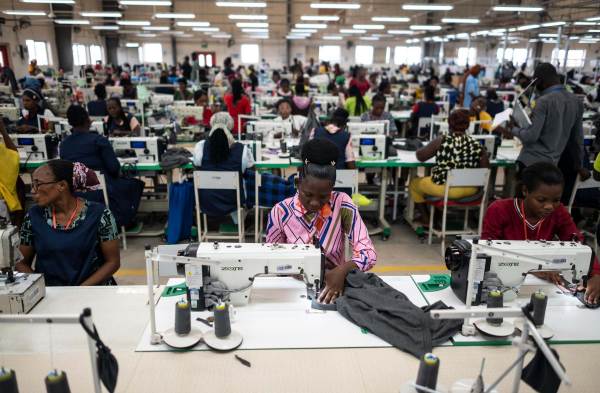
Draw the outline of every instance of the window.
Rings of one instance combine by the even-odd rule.
[[[472,66],[476,64],[476,56],[477,52],[476,48],[471,48],[463,47],[458,49],[458,55],[456,60],[456,64],[460,66],[466,66],[467,64]]]
[[[337,63],[341,63],[341,50],[340,46],[332,45],[326,45],[322,46],[319,46],[319,61],[325,61],[333,64]]]
[[[394,65],[400,65],[404,64],[408,65],[417,64],[421,62],[421,47],[419,46],[406,47],[396,46],[394,52]]]
[[[140,56],[140,60],[144,63],[163,63],[163,58],[162,45],[159,43],[144,43],[140,48],[139,52]]]
[[[514,65],[518,66],[526,62],[527,58],[527,48],[506,48],[504,56],[504,61],[512,61]],[[497,52],[497,59],[500,64],[502,61],[502,53],[503,49],[498,47]]]
[[[386,64],[390,64],[391,56],[391,49],[392,48],[388,47],[386,49],[386,55],[385,62]]]
[[[259,44],[241,44],[241,62],[247,64],[257,64],[259,61]]]
[[[368,65],[373,65],[374,50],[373,46],[364,46],[358,45],[355,49],[355,64]]]
[[[99,61],[103,61],[103,50],[101,46],[97,45],[90,45],[89,47],[90,61],[91,64],[95,64]]]
[[[577,50],[569,50],[567,55],[567,59],[566,66],[569,67],[583,67],[585,63],[586,54],[586,50]],[[555,64],[558,62],[562,67],[565,55],[565,51],[563,49],[559,50],[557,59],[556,52],[555,48],[552,53],[552,63]]]
[[[48,51],[47,43],[40,41],[26,40],[26,44],[28,52],[29,58],[29,62],[34,59],[37,60],[37,66],[45,66],[50,65],[50,57]]]
[[[72,45],[73,57],[73,64],[76,66],[82,66],[88,64],[87,59],[86,50],[86,46],[81,44],[74,44]]]

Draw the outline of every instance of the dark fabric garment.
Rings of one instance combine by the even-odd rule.
[[[330,133],[322,127],[320,127],[315,130],[314,137],[315,138],[327,139],[334,143],[338,148],[338,158],[336,164],[336,169],[346,169],[346,153],[345,155],[346,147],[350,139],[350,135],[346,130],[339,131],[333,134]]]
[[[126,118],[126,119],[123,123],[123,124],[119,126],[115,120],[111,117],[109,116],[106,125],[107,123],[107,130],[109,135],[111,135],[116,131],[127,131],[131,132],[132,131],[130,123],[133,116],[133,115],[127,113],[125,114]]]
[[[16,124],[17,126],[26,125],[34,127],[37,129],[38,127],[38,123],[37,114],[35,115],[31,115],[31,113],[28,117],[24,117],[22,116],[17,120]]]
[[[271,207],[287,198],[295,195],[296,190],[293,178],[287,179],[273,174],[269,172],[260,172],[261,180],[261,185],[259,188],[259,206],[264,207]],[[244,179],[247,192],[246,205],[249,209],[253,207],[255,202],[255,190],[256,172],[251,170],[246,170],[244,174]]]
[[[496,115],[496,114],[500,113],[505,110],[504,109],[504,103],[500,100],[495,101],[491,100],[488,100],[486,104],[486,110],[490,115],[493,119]]]
[[[366,329],[397,348],[419,358],[432,350],[433,345],[438,345],[447,341],[459,331],[462,325],[463,320],[433,320],[428,313],[431,309],[448,309],[441,301],[422,309],[411,303],[405,295],[391,287],[374,274],[353,270],[347,275],[344,293],[336,302],[338,312],[350,321],[361,327]]]
[[[170,148],[163,154],[160,163],[161,168],[168,170],[179,167],[186,164],[191,162],[190,159],[193,155],[188,149],[182,148]]]
[[[74,162],[80,162],[93,170],[102,172],[105,176],[109,201],[109,207],[114,216],[118,226],[127,226],[134,221],[141,199],[144,184],[138,179],[120,177],[120,164],[107,138],[91,132],[79,132],[75,131],[60,144],[60,158]],[[86,199],[104,204],[102,193],[97,191],[82,194]]]
[[[184,62],[181,67],[182,74],[185,79],[190,80],[191,78],[192,71],[192,67],[190,63],[189,62],[187,63]]]
[[[104,100],[96,100],[88,102],[87,107],[87,108],[89,115],[93,117],[108,116],[107,105],[106,101]]]
[[[240,205],[243,206],[245,202],[245,196],[243,186],[243,177],[241,172],[242,164],[242,158],[244,145],[240,143],[236,142],[230,147],[230,153],[228,159],[217,164],[211,159],[210,144],[210,140],[205,140],[202,160],[201,171],[235,171],[239,172],[240,178]],[[204,190],[199,191],[200,206],[203,213],[209,216],[219,217],[229,214],[237,209],[236,194],[234,190]]]
[[[79,285],[94,273],[103,262],[103,255],[100,248],[98,233],[101,218],[105,208],[99,204],[90,202],[87,210],[85,219],[73,228],[64,230],[54,229],[47,224],[44,212],[44,208],[37,206],[32,207],[28,213],[30,217],[34,236],[33,246],[36,253],[35,272],[43,274],[47,286],[75,286]]]
[[[523,370],[521,379],[537,392],[542,393],[556,393],[560,387],[561,381],[548,361],[541,350],[538,349],[535,355],[531,361]],[[554,349],[550,348],[550,349],[559,362],[560,362],[558,353]],[[561,367],[565,368],[561,363]]]

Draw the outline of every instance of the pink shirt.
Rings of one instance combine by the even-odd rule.
[[[327,269],[330,269],[345,263],[344,247],[345,235],[347,235],[353,250],[351,259],[361,271],[367,271],[375,265],[377,257],[366,227],[355,205],[346,193],[333,191],[328,205],[317,214],[308,214],[300,202],[298,194],[293,197],[288,198],[274,206],[270,213],[267,229],[267,242],[272,243],[307,244],[312,244],[313,236],[317,236],[325,253],[328,263]]]

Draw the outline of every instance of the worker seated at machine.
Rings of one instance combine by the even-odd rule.
[[[372,107],[370,111],[362,114],[361,119],[362,122],[379,121],[389,121],[389,129],[388,131],[390,135],[397,135],[397,128],[393,116],[389,112],[385,111],[386,101],[386,97],[381,94],[376,94],[372,99]]]
[[[20,231],[22,260],[16,264],[16,270],[25,273],[39,273],[44,274],[46,286],[106,285],[114,283],[113,275],[120,267],[119,243],[117,228],[112,213],[101,204],[84,200],[76,196],[75,192],[97,187],[98,181],[94,173],[82,164],[78,163],[74,164],[65,160],[52,160],[37,169],[32,176],[32,191],[36,205],[29,210]]]
[[[496,201],[489,206],[484,218],[481,239],[485,240],[489,239],[498,240],[552,240],[571,241],[575,237],[582,242],[584,238],[577,228],[572,218],[560,201],[564,185],[564,179],[560,170],[551,163],[540,162],[527,167],[523,172],[523,198],[505,199]],[[600,266],[596,258],[593,265],[591,277],[588,281],[584,298],[587,303],[596,304],[600,299]],[[555,283],[562,283],[559,274],[553,274],[544,274],[541,276]]]
[[[105,119],[105,128],[108,135],[106,136],[136,136],[140,135],[141,126],[136,117],[129,113],[125,113],[119,98],[110,98],[107,102],[108,115]]]
[[[319,127],[311,132],[310,139],[317,138],[331,141],[337,148],[338,155],[335,160],[337,169],[356,169],[356,159],[351,136],[347,129],[347,126],[349,115],[345,109],[337,108],[332,115],[329,125]]]
[[[22,103],[23,107],[22,116],[17,120],[16,127],[16,131],[19,133],[35,133],[44,132],[49,129],[49,124],[45,121],[40,122],[42,130],[40,130],[40,124],[38,121],[38,116],[43,116],[50,117],[54,115],[49,109],[45,109],[42,107],[43,101],[41,94],[37,91],[32,89],[24,89],[22,95]]]
[[[298,136],[304,127],[307,120],[306,116],[298,115],[293,115],[292,112],[293,106],[292,101],[288,98],[283,98],[277,102],[276,107],[278,116],[273,120],[283,122],[287,122],[291,123],[292,127],[292,136]],[[279,138],[291,136],[289,135],[274,134],[272,138]]]
[[[299,170],[299,177],[297,181],[298,194],[279,203],[271,210],[268,222],[266,239],[268,243],[284,243],[307,244],[319,243],[326,258],[325,288],[321,292],[319,301],[326,304],[334,302],[343,293],[346,275],[355,268],[365,271],[370,270],[376,262],[376,253],[368,234],[367,228],[359,214],[358,209],[347,194],[333,191],[336,177],[336,161],[339,157],[338,150],[333,142],[323,139],[312,139],[304,145],[301,155],[303,165]],[[347,235],[353,249],[351,259],[346,259],[344,252],[344,240]]]

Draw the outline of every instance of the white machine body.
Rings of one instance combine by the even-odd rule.
[[[262,135],[264,139],[273,138],[273,134],[281,133],[284,137],[292,134],[292,123],[288,121],[254,121],[248,123],[247,130],[248,132]]]
[[[135,158],[138,163],[156,163],[160,162],[161,157],[166,147],[162,138],[158,137],[111,137],[109,140],[114,150],[127,150],[135,152]]]
[[[21,162],[26,162],[47,161],[56,158],[58,155],[58,149],[59,139],[57,135],[53,134],[10,134],[10,138],[17,147]]]
[[[347,125],[348,131],[352,136],[356,135],[373,134],[386,134],[389,127],[389,120],[384,120],[382,121],[354,122],[349,122]]]
[[[482,146],[484,146],[492,159],[495,158],[494,152],[495,150],[496,136],[494,135],[469,135],[475,140],[480,142]]]
[[[385,159],[386,145],[386,136],[382,134],[364,134],[354,135],[351,136],[354,153],[356,157],[362,160],[381,160]]]

